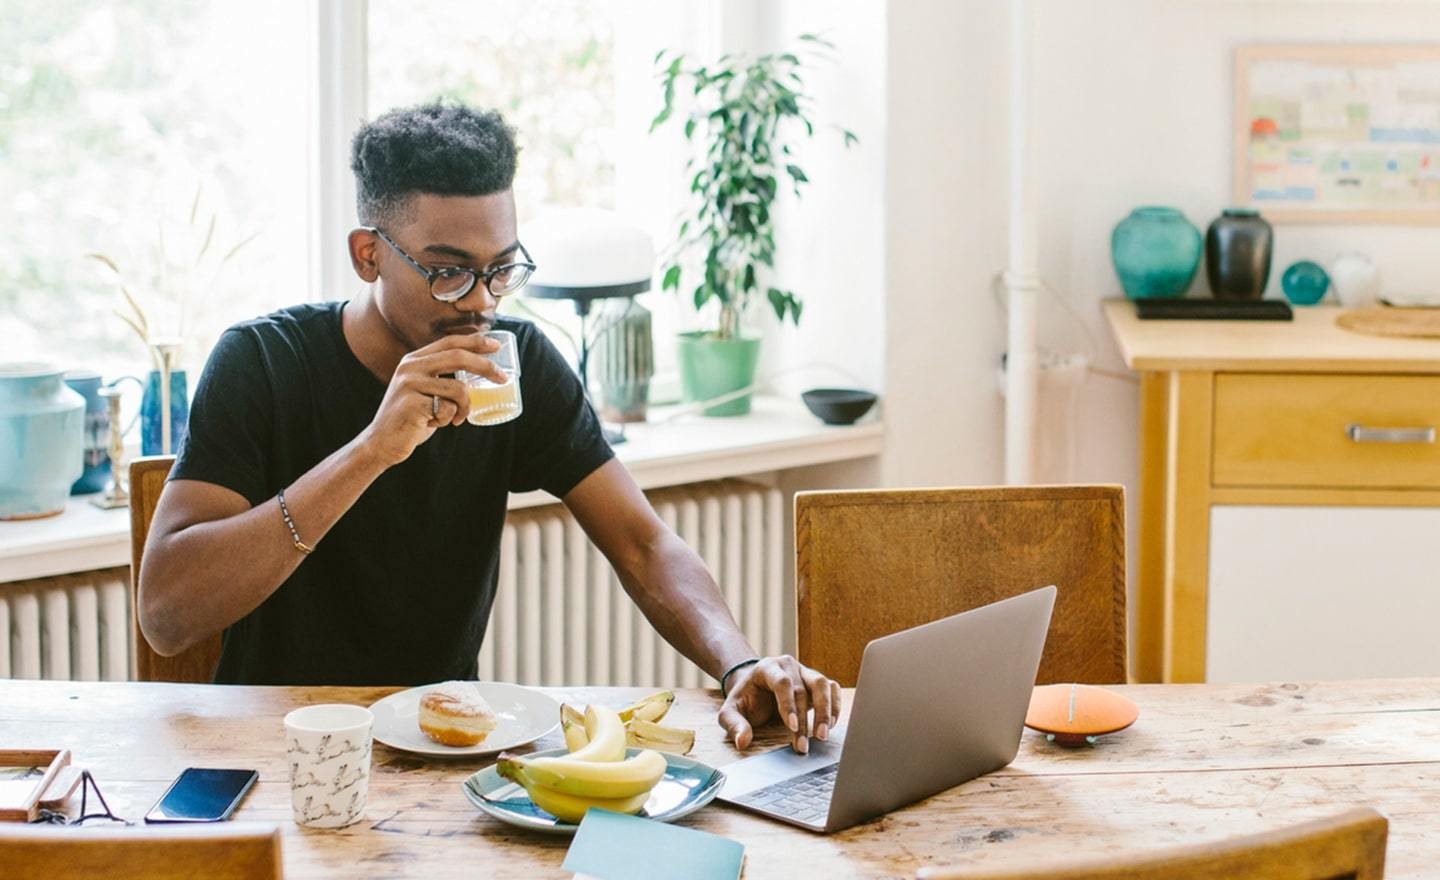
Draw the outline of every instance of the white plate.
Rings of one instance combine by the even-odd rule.
[[[559,725],[560,704],[551,697],[526,687],[502,682],[476,682],[479,692],[497,714],[497,727],[477,745],[465,747],[445,746],[429,738],[418,726],[418,703],[425,693],[437,687],[439,683],[412,688],[385,697],[368,707],[374,715],[373,735],[375,740],[393,748],[424,755],[446,757],[488,754],[528,744],[554,730]]]

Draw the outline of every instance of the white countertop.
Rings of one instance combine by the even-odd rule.
[[[615,445],[616,456],[625,463],[643,490],[873,456],[883,451],[885,427],[874,411],[854,426],[825,426],[797,400],[757,397],[749,416],[718,418],[687,414],[665,423],[667,408],[652,408],[651,422],[626,426],[626,442]],[[124,565],[130,562],[129,509],[103,511],[89,504],[89,496],[73,496],[62,514],[47,519],[0,523],[0,583]],[[511,509],[555,502],[548,493],[536,492],[511,496]]]

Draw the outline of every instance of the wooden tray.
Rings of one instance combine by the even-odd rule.
[[[0,821],[34,822],[37,818],[41,807],[63,802],[73,791],[80,778],[79,773],[69,766],[71,757],[69,750],[0,750]]]
[[[1369,335],[1427,338],[1440,338],[1440,309],[1430,308],[1411,308],[1379,306],[1342,312],[1336,319],[1336,324],[1343,329]]]

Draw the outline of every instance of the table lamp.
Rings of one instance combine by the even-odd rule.
[[[604,344],[605,381],[601,383],[600,414],[612,422],[644,421],[644,403],[653,369],[653,344],[650,334],[649,314],[632,298],[650,289],[655,260],[653,242],[646,232],[609,211],[590,208],[551,209],[524,226],[526,246],[540,265],[524,292],[530,297],[571,301],[580,320],[578,371],[586,395],[590,394],[589,377],[592,341],[587,322],[594,301],[618,298],[629,300],[596,335]],[[606,429],[605,436],[610,443],[624,442],[624,434]]]

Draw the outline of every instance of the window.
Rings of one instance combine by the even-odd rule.
[[[111,272],[85,254],[99,251],[115,261],[156,335],[183,335],[186,366],[198,368],[218,333],[229,324],[305,297],[305,92],[294,85],[303,79],[305,54],[304,5],[275,0],[245,3],[155,0],[100,4],[37,0],[7,14],[0,44],[0,212],[6,216],[0,266],[0,338],[6,339],[4,359],[45,359],[69,368],[91,367],[112,376],[145,368],[151,363],[136,334],[113,313],[125,305]],[[230,248],[254,235],[224,266],[218,265]]]
[[[323,253],[315,253],[314,198],[342,201],[315,179],[348,160],[347,154],[318,156],[311,120],[335,118],[311,106],[318,47],[308,4],[269,0],[238,4],[217,0],[128,0],[100,5],[74,0],[19,0],[0,35],[0,360],[41,359],[116,376],[148,369],[151,361],[135,333],[114,312],[129,310],[113,274],[86,254],[102,253],[114,261],[157,336],[184,335],[184,366],[198,371],[218,334],[230,324],[307,299],[350,296],[358,284],[344,265],[347,288],[316,291],[311,270],[344,246],[328,231]],[[643,222],[661,248],[673,233],[678,176],[656,171],[665,162],[684,164],[679,138],[645,133],[660,100],[652,60],[659,47],[693,51],[714,10],[709,4],[647,0],[614,5],[570,0],[496,0],[481,6],[437,0],[372,0],[341,11],[366,17],[367,46],[350,48],[365,57],[368,82],[344,85],[363,92],[366,115],[442,96],[499,108],[518,129],[522,152],[516,190],[521,226],[545,204],[607,206]],[[663,371],[674,298],[656,293],[645,298],[655,314]],[[567,304],[527,301],[542,317],[574,334],[575,316]],[[320,142],[348,144],[349,132],[336,132]],[[354,205],[345,204],[339,222],[350,223]],[[218,265],[234,246],[249,239],[228,262]]]
[[[614,171],[615,91],[613,26],[608,5],[577,0],[492,0],[481,7],[460,7],[449,0],[374,0],[369,4],[368,109],[372,117],[392,108],[440,98],[455,99],[477,107],[498,109],[517,130],[521,170],[516,181],[517,210],[522,222],[545,204],[614,207]],[[456,15],[467,10],[480,14]]]
[[[392,108],[440,98],[458,99],[474,106],[499,109],[516,130],[520,152],[515,189],[521,241],[527,222],[549,205],[611,208],[644,225],[661,248],[674,233],[676,210],[684,193],[674,185],[687,152],[672,130],[649,138],[647,129],[662,100],[652,60],[660,47],[692,52],[713,12],[708,4],[645,0],[600,4],[589,0],[493,0],[482,7],[460,7],[445,0],[369,0],[367,111],[371,117]],[[571,304],[520,297],[506,300],[502,309],[519,317],[538,320],[573,362],[580,327]],[[673,369],[673,355],[668,344],[676,323],[674,297],[656,291],[641,298],[654,315],[658,371]],[[677,170],[673,176],[655,173],[666,162]],[[472,8],[479,14],[456,15]],[[535,253],[542,266],[546,255]]]

